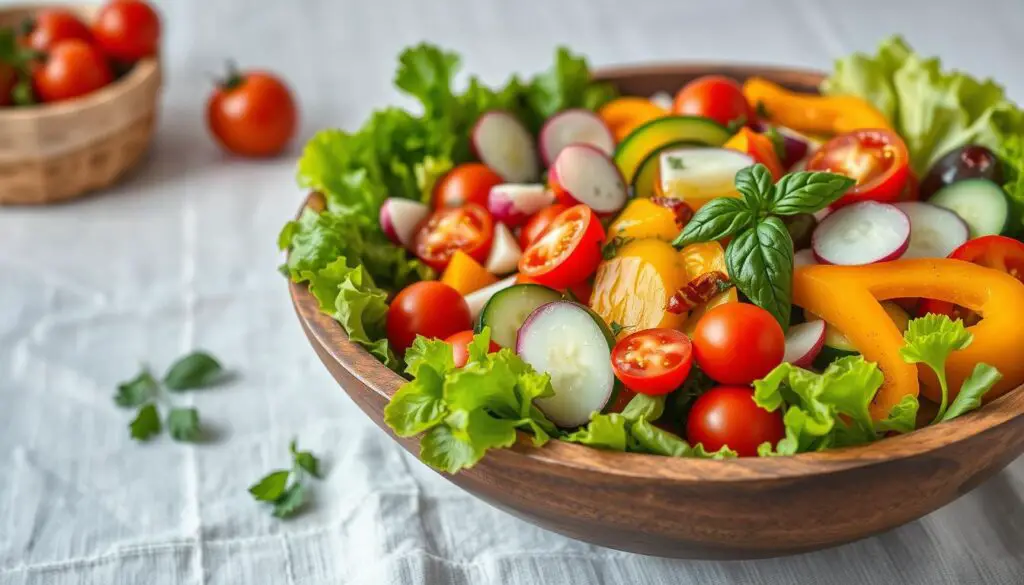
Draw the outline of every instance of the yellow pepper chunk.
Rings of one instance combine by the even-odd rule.
[[[904,345],[902,334],[878,301],[899,298],[930,298],[961,305],[981,313],[983,318],[978,324],[968,328],[975,338],[967,349],[952,353],[945,364],[951,401],[978,362],[985,362],[997,368],[1004,376],[985,396],[986,402],[1024,383],[1024,362],[1018,353],[1024,345],[1024,329],[1019,326],[1016,317],[1024,314],[1024,284],[1005,273],[962,261],[947,259],[912,259],[861,266],[837,266],[817,265],[800,267],[794,274],[793,303],[817,315],[843,332],[866,360],[876,362],[885,376],[885,381],[873,400],[870,413],[877,420],[883,418],[906,395],[917,396],[919,392],[918,367],[905,363],[898,352]],[[923,391],[928,398],[939,402],[940,394],[937,382],[926,368],[920,368],[925,380]]]
[[[591,301],[591,308],[609,324],[614,322],[626,327],[619,337],[641,330],[660,327],[677,328],[682,325],[685,316],[672,314],[666,310],[669,298],[676,290],[687,282],[683,259],[671,245],[663,241],[651,238],[633,241],[623,246],[613,259],[602,262],[597,271]]]
[[[631,200],[608,228],[606,241],[610,242],[617,237],[625,237],[635,239],[654,238],[668,242],[672,241],[681,231],[677,224],[674,212],[666,207],[656,204],[645,198]]]
[[[753,77],[744,82],[743,92],[750,104],[762,107],[771,122],[805,133],[829,135],[840,134],[860,129],[890,129],[891,125],[883,114],[866,100],[853,96],[822,96],[814,94],[794,92],[763,78]]]

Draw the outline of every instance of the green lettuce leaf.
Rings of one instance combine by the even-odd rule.
[[[934,422],[942,420],[948,406],[948,390],[945,363],[949,355],[954,351],[965,349],[973,342],[973,335],[968,331],[960,319],[953,321],[948,316],[930,313],[922,317],[911,320],[904,334],[905,346],[899,350],[904,361],[911,364],[924,363],[935,373],[939,381],[941,390],[941,401]]]
[[[885,419],[874,422],[875,431],[881,433],[889,432],[906,433],[915,429],[919,406],[919,402],[914,396],[906,395],[892,408]]]
[[[1002,374],[995,368],[987,364],[978,363],[968,378],[963,383],[956,397],[941,418],[940,422],[947,421],[978,408],[981,404],[983,396],[1002,378]]]
[[[564,441],[577,443],[599,448],[615,451],[626,451],[628,431],[626,418],[617,413],[605,414],[595,412],[591,414],[589,424],[563,437]]]

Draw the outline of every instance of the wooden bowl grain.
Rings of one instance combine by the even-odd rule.
[[[513,448],[491,452],[474,468],[446,478],[483,500],[529,522],[575,539],[625,551],[675,558],[740,559],[771,557],[822,549],[874,535],[919,518],[963,495],[1024,453],[1024,390],[1021,386],[975,412],[949,422],[860,447],[782,458],[710,461],[607,452],[557,441],[537,450],[522,436]],[[300,321],[312,347],[337,381],[363,411],[413,455],[418,454],[418,439],[395,438],[383,421],[383,408],[404,380],[349,340],[336,321],[318,310],[317,302],[303,285],[290,284],[290,293]],[[647,96],[659,91],[673,92],[689,80],[708,73],[725,74],[741,80],[754,75],[763,76],[797,90],[814,91],[822,77],[819,73],[765,67],[709,64],[704,65],[628,67],[604,70],[599,77],[617,85],[623,93]]]

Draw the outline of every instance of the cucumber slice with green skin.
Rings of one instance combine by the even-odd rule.
[[[942,188],[931,197],[928,202],[955,212],[968,226],[971,238],[1003,233],[1006,229],[1009,218],[1009,207],[1006,195],[1000,186],[986,179],[970,179],[957,182]]]
[[[558,291],[536,284],[518,284],[499,291],[490,298],[481,311],[476,329],[478,333],[486,326],[491,327],[491,340],[503,347],[515,347],[518,332],[533,311],[542,305],[561,300],[562,296]]]
[[[615,342],[610,330],[601,318],[585,306],[571,301],[557,301],[537,307],[519,330],[516,345],[517,354],[538,371],[550,374],[555,395],[535,400],[536,406],[556,425],[563,428],[574,428],[587,423],[592,413],[605,411],[615,394],[616,380],[611,367],[611,350]]]
[[[813,367],[820,370],[824,370],[833,362],[844,357],[860,355],[857,351],[849,351],[835,348],[824,345],[821,350],[812,362]]]
[[[725,127],[707,118],[692,116],[668,116],[653,120],[635,129],[616,148],[614,159],[626,182],[632,185],[643,164],[650,155],[673,143],[688,142],[717,147],[723,145],[732,135]]]

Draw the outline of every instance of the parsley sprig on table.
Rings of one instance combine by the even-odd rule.
[[[292,465],[291,469],[276,470],[269,473],[249,488],[249,492],[257,501],[273,503],[273,516],[280,518],[287,518],[297,513],[307,501],[304,481],[308,475],[318,479],[322,478],[318,458],[308,451],[298,451],[296,440],[290,441],[289,450],[292,457]]]
[[[179,392],[203,388],[216,384],[224,379],[224,370],[219,362],[207,352],[196,351],[177,360],[169,369],[162,380],[158,381],[146,367],[133,378],[120,384],[114,397],[115,404],[124,408],[138,408],[136,416],[129,425],[132,439],[146,441],[161,433],[165,424],[172,438],[179,441],[197,442],[201,435],[200,419],[197,409],[193,407],[177,407],[173,405],[168,392]],[[167,406],[167,414],[163,421],[160,416],[159,405]]]

